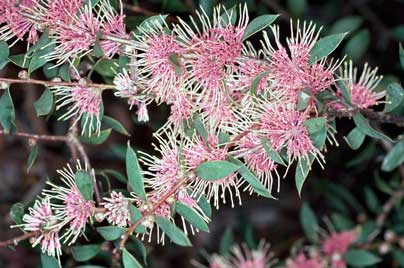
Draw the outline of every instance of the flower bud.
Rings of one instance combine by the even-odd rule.
[[[385,241],[390,242],[394,242],[396,239],[397,238],[395,233],[393,231],[389,230],[388,230],[384,233],[384,237]]]
[[[19,72],[18,75],[19,78],[25,80],[29,78],[28,72],[24,70],[23,70]]]
[[[9,84],[3,81],[1,82],[0,83],[0,89],[3,89],[4,90],[8,88],[9,86]]]
[[[57,83],[63,82],[61,81],[63,80],[59,77],[56,77],[54,78],[50,81]]]
[[[96,213],[94,217],[96,218],[94,219],[98,222],[101,222],[105,219],[106,215],[104,213],[100,212],[98,213]]]
[[[383,255],[388,253],[390,251],[391,247],[392,246],[388,243],[382,243],[379,247],[378,249],[379,253]]]

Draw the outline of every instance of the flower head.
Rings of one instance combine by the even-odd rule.
[[[61,249],[61,245],[59,239],[58,228],[53,228],[52,226],[56,220],[51,209],[48,198],[41,201],[37,200],[32,208],[29,208],[29,214],[25,214],[23,217],[24,224],[21,225],[24,231],[28,231],[33,232],[39,231],[40,233],[36,238],[33,244],[33,248],[34,247],[39,244],[41,245],[41,249],[43,253],[46,253],[50,256],[56,256],[59,260],[59,257],[62,253]]]
[[[130,223],[129,200],[121,194],[114,191],[110,193],[110,197],[104,197],[104,202],[100,203],[106,210],[105,214],[109,223],[121,227],[126,227]]]
[[[346,266],[344,261],[343,256],[348,249],[350,245],[358,239],[358,235],[356,231],[344,231],[339,233],[333,232],[327,237],[326,237],[322,243],[322,249],[325,255],[330,258],[330,261],[333,268],[345,268]]]
[[[56,211],[55,217],[58,222],[53,226],[61,228],[65,226],[68,226],[66,231],[60,239],[64,239],[64,243],[68,243],[69,246],[76,241],[78,237],[84,233],[87,221],[94,215],[95,209],[94,202],[85,199],[78,189],[78,188],[75,182],[75,173],[71,167],[68,165],[64,169],[56,171],[61,175],[62,186],[49,182],[48,183],[51,187],[51,189],[44,189],[44,195],[52,201],[51,206],[52,210]],[[85,171],[78,162],[76,168],[77,172]]]
[[[376,92],[375,90],[383,76],[377,76],[377,68],[372,70],[367,63],[364,66],[361,74],[358,80],[358,72],[357,68],[353,68],[352,61],[349,61],[349,63],[345,62],[344,68],[340,70],[342,82],[347,87],[349,94],[350,92],[351,104],[355,107],[361,109],[365,109],[380,103],[379,100],[385,96],[385,91]],[[337,95],[341,95],[341,91],[338,87]]]
[[[287,268],[325,268],[324,264],[325,263],[321,261],[320,257],[317,256],[309,258],[302,252],[301,252],[293,259],[288,259],[286,263],[287,263]]]
[[[226,147],[220,145],[217,136],[209,135],[206,142],[198,137],[184,147],[183,153],[184,157],[184,161],[188,169],[193,170],[202,163],[208,161],[221,160],[225,160],[227,156],[228,150]],[[244,182],[237,177],[236,172],[223,178],[213,181],[204,180],[197,177],[191,184],[191,189],[192,187],[195,196],[204,193],[209,200],[214,199],[214,204],[218,209],[220,199],[222,199],[224,204],[226,201],[226,191],[230,194],[231,205],[234,206],[233,195],[233,191],[235,191],[235,195],[239,200],[240,205],[241,203],[239,188]]]
[[[275,36],[276,48],[272,46],[267,33],[264,31],[264,54],[270,63],[270,69],[273,76],[273,87],[275,91],[279,91],[284,97],[284,101],[296,103],[299,90],[309,89],[313,94],[317,94],[331,85],[334,81],[333,74],[335,70],[339,66],[338,62],[331,63],[328,67],[324,59],[311,65],[310,60],[310,52],[318,40],[320,30],[316,31],[316,26],[311,22],[308,24],[304,21],[302,28],[298,20],[296,34],[291,26],[291,37],[287,39],[287,49],[282,45],[279,39],[279,27],[275,26],[271,28]]]
[[[273,254],[270,250],[270,244],[261,241],[257,249],[253,250],[249,249],[246,245],[238,246],[233,247],[232,251],[232,255],[230,258],[231,267],[240,268],[268,268],[272,267],[273,261]]]
[[[128,99],[128,104],[130,105],[130,109],[133,107],[138,100],[136,96],[137,90],[135,83],[130,76],[128,71],[125,69],[123,69],[122,72],[117,74],[114,78],[113,82],[115,86],[116,90],[114,93],[115,96],[121,98]]]
[[[96,88],[92,88],[85,86],[78,86],[72,87],[64,86],[54,87],[54,92],[58,99],[56,102],[57,104],[57,109],[65,107],[68,111],[59,118],[61,120],[67,120],[73,117],[75,120],[74,125],[82,118],[84,118],[84,123],[83,125],[82,134],[87,133],[87,135],[91,135],[93,133],[100,133],[101,122],[100,121],[101,104],[102,100],[102,91]]]

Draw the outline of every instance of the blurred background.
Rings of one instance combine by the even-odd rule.
[[[174,245],[161,246],[147,245],[150,267],[190,267],[190,259],[201,259],[201,251],[213,252],[219,250],[221,237],[231,227],[235,241],[253,243],[262,238],[270,242],[277,256],[285,256],[293,244],[303,236],[299,220],[299,211],[303,201],[308,202],[319,216],[332,217],[341,213],[350,215],[353,221],[363,221],[377,212],[386,195],[371,189],[382,181],[394,182],[393,174],[378,172],[385,152],[383,146],[369,139],[359,151],[352,151],[346,144],[343,138],[353,127],[350,121],[338,120],[338,148],[330,146],[326,155],[327,164],[324,171],[317,164],[310,174],[300,198],[295,188],[293,172],[283,179],[277,201],[247,196],[243,196],[243,206],[235,209],[222,205],[220,211],[214,211],[209,233],[200,233],[192,238],[194,246],[190,248],[178,248]],[[392,81],[400,81],[404,73],[399,64],[398,43],[404,40],[404,0],[331,0],[327,1],[295,0],[282,1],[268,0],[249,0],[248,4],[251,18],[264,14],[281,14],[277,21],[281,26],[283,35],[289,34],[289,19],[311,20],[324,26],[322,35],[343,32],[350,32],[334,56],[339,57],[346,55],[359,67],[367,61],[372,67],[379,66],[379,72],[384,75],[382,86]],[[37,159],[28,174],[26,164],[32,145],[27,140],[8,136],[0,136],[0,229],[0,241],[20,234],[20,230],[8,228],[12,223],[9,213],[10,207],[18,201],[28,205],[45,185],[46,179],[55,177],[55,170],[65,165],[70,159],[69,149],[62,143],[40,143]],[[149,112],[151,121],[145,124],[137,122],[135,111],[129,111],[126,103],[117,101],[109,91],[103,97],[106,114],[118,120],[129,130],[132,147],[151,153],[152,133],[166,122],[169,107],[152,105]],[[11,93],[16,107],[17,129],[24,132],[46,134],[67,134],[69,124],[57,121],[56,117],[36,118],[33,103],[41,95],[43,88],[33,85],[13,85]],[[134,30],[139,23],[148,16],[156,14],[170,14],[168,21],[175,22],[178,15],[186,19],[201,4],[193,0],[148,0],[144,1],[125,1],[124,8],[128,30]],[[114,132],[102,146],[85,145],[93,168],[113,169],[125,173],[124,154],[128,137]],[[0,267],[14,268],[25,267],[38,267],[39,255],[26,242],[14,250],[0,247]],[[10,64],[0,72],[1,77],[16,78],[20,68]],[[95,82],[111,82],[111,76],[100,69],[92,76]],[[66,267],[76,267],[74,261],[65,253]],[[25,46],[13,46],[13,54],[23,53]],[[241,1],[215,1],[230,7]],[[34,78],[47,79],[40,71],[33,74]],[[392,134],[397,134],[398,129],[388,126],[387,131]],[[116,187],[125,188],[118,181],[112,180]],[[100,265],[107,265],[101,258]]]

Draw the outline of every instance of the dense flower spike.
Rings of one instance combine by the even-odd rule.
[[[378,92],[375,90],[382,78],[382,76],[376,76],[377,68],[372,70],[367,63],[364,66],[361,74],[358,80],[358,69],[353,67],[352,61],[344,62],[344,68],[340,70],[341,81],[347,89],[350,95],[351,103],[355,108],[364,109],[368,108],[374,105],[381,103],[380,99],[384,97],[386,93],[385,91],[380,91]],[[333,105],[340,109],[348,108],[350,107],[343,103],[339,100]],[[337,95],[340,96],[342,95],[340,87],[338,88]]]
[[[303,252],[301,252],[293,259],[288,259],[286,262],[287,268],[325,268],[325,262],[321,260],[319,256],[312,257],[310,258],[306,256]]]
[[[114,191],[110,193],[110,197],[104,197],[104,202],[100,204],[106,209],[105,215],[107,219],[111,224],[121,227],[126,227],[130,222],[129,204],[129,200],[121,194]]]
[[[339,233],[333,232],[327,237],[325,239],[322,244],[322,249],[326,256],[330,258],[330,266],[333,268],[345,268],[346,266],[343,256],[348,249],[350,245],[358,239],[357,231],[353,230],[354,231],[344,231]]]
[[[270,250],[270,245],[262,240],[258,246],[256,250],[251,250],[245,245],[239,246],[235,246],[232,250],[232,255],[229,259],[231,266],[229,267],[244,268],[268,268],[272,267],[273,261],[273,254]]]
[[[57,109],[66,108],[67,112],[60,117],[61,120],[67,120],[73,117],[75,121],[73,125],[77,123],[80,119],[84,120],[82,131],[82,134],[90,135],[94,132],[98,134],[100,132],[101,122],[100,122],[102,99],[102,91],[96,88],[91,88],[84,85],[82,86],[71,87],[63,86],[53,88],[55,94],[58,98],[57,103]]]
[[[62,253],[61,246],[59,239],[58,228],[54,228],[53,226],[56,221],[50,206],[48,198],[41,201],[37,200],[32,208],[29,208],[29,214],[25,214],[23,217],[24,224],[20,225],[25,231],[30,231],[32,232],[39,231],[40,233],[35,239],[33,246],[34,247],[39,244],[41,245],[41,249],[43,253],[47,253],[49,256],[53,256],[59,258]]]
[[[60,174],[63,187],[55,184],[56,183],[48,182],[52,189],[46,189],[43,191],[46,197],[49,198],[51,208],[56,211],[55,218],[58,220],[52,228],[61,228],[67,225],[67,229],[61,238],[69,245],[73,244],[77,239],[80,236],[84,233],[86,225],[90,217],[94,216],[95,210],[94,202],[85,199],[78,189],[75,180],[75,174],[79,171],[86,171],[81,166],[79,161],[76,167],[76,171],[75,173],[69,164],[64,169],[56,171]]]

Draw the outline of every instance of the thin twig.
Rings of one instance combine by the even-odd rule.
[[[67,136],[59,135],[51,135],[33,134],[29,133],[21,132],[8,133],[3,130],[0,130],[0,135],[8,135],[22,138],[26,139],[30,139],[46,141],[55,142],[66,142],[68,141],[68,137]]]
[[[148,10],[141,7],[124,3],[123,6],[126,9],[131,11],[135,13],[139,13],[144,15],[149,16],[157,15],[159,13],[152,11]]]
[[[51,81],[32,79],[20,79],[4,78],[0,78],[0,82],[4,82],[10,84],[36,84],[46,86],[69,86],[73,87],[78,86],[83,86],[83,84],[78,82],[61,82]],[[102,90],[107,89],[113,89],[116,87],[113,85],[89,83],[84,85],[85,86]]]
[[[11,245],[16,246],[20,242],[30,238],[33,237],[37,236],[40,233],[37,231],[33,232],[26,233],[22,235],[5,241],[1,241],[0,243],[0,247],[3,247]]]

